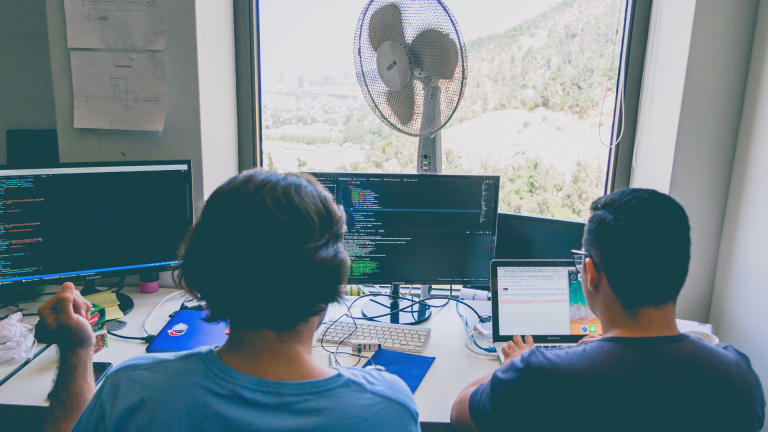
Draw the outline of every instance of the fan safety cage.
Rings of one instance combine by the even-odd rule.
[[[467,80],[467,54],[462,35],[454,17],[441,0],[371,0],[364,8],[358,21],[355,34],[353,51],[355,62],[356,76],[366,100],[375,113],[385,124],[402,133],[416,137],[431,136],[447,124],[460,104]],[[390,90],[380,77],[377,67],[377,52],[373,45],[377,40],[395,41],[404,47],[409,59],[411,71],[407,86],[397,91]],[[449,68],[441,73],[430,73],[429,64],[435,65],[432,69]],[[402,23],[401,29],[397,24],[398,13]]]

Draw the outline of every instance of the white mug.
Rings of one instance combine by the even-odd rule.
[[[719,343],[719,338],[711,334],[699,331],[690,330],[692,331],[687,331],[684,333],[690,336],[696,337],[708,343],[713,345]]]

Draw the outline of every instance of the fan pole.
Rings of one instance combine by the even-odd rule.
[[[438,131],[431,136],[419,138],[417,158],[417,173],[442,173],[442,156],[441,131]],[[423,300],[430,298],[431,285],[422,285],[420,299]]]
[[[427,137],[419,137],[417,159],[417,173],[442,173],[442,156],[441,131],[437,131],[434,135]]]

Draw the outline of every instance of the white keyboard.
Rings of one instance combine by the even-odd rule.
[[[350,320],[340,320],[335,323],[324,324],[319,331],[318,342],[325,336],[322,342],[328,344],[337,344],[342,341],[342,345],[348,345],[349,339],[370,340],[377,340],[384,349],[419,353],[423,352],[427,340],[431,331],[430,328],[381,323],[362,320],[356,320],[357,330],[352,333],[355,328],[355,323]],[[331,328],[326,332],[327,326],[332,324]]]

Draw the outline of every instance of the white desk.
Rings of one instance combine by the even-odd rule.
[[[498,368],[500,363],[494,358],[479,356],[468,351],[463,345],[467,333],[452,301],[446,308],[433,310],[432,317],[422,325],[432,329],[423,355],[437,358],[415,394],[421,423],[448,423],[452,404],[461,389],[469,382]],[[0,387],[0,406],[7,412],[13,412],[12,407],[24,412],[36,409],[41,411],[48,406],[47,395],[51,388],[55,374],[57,359],[57,348],[52,346]],[[166,296],[175,290],[163,289],[153,294],[140,294],[137,288],[126,288],[122,291],[134,298],[135,308],[125,319],[128,323],[127,327],[117,333],[129,336],[141,336],[143,323],[154,307]],[[130,358],[145,354],[146,344],[136,341],[123,340],[108,336],[109,346],[94,356],[94,361],[109,362],[117,365]],[[146,327],[155,335],[167,322],[169,314],[178,309],[183,297],[179,296],[165,303],[155,314]],[[328,354],[319,347],[313,348],[313,356],[319,364],[328,365]],[[469,301],[481,314],[490,315],[491,302]],[[336,318],[347,311],[343,305],[332,305],[325,320]],[[20,364],[10,362],[0,365],[0,378],[4,377]],[[462,312],[469,320],[470,327],[478,321],[470,310],[462,306]],[[339,356],[340,363],[355,364],[352,356]],[[358,317],[360,306],[368,299],[363,299],[354,306],[352,312]],[[35,323],[37,317],[27,317],[24,322]],[[349,302],[356,297],[348,297]],[[443,301],[433,300],[438,304]]]

